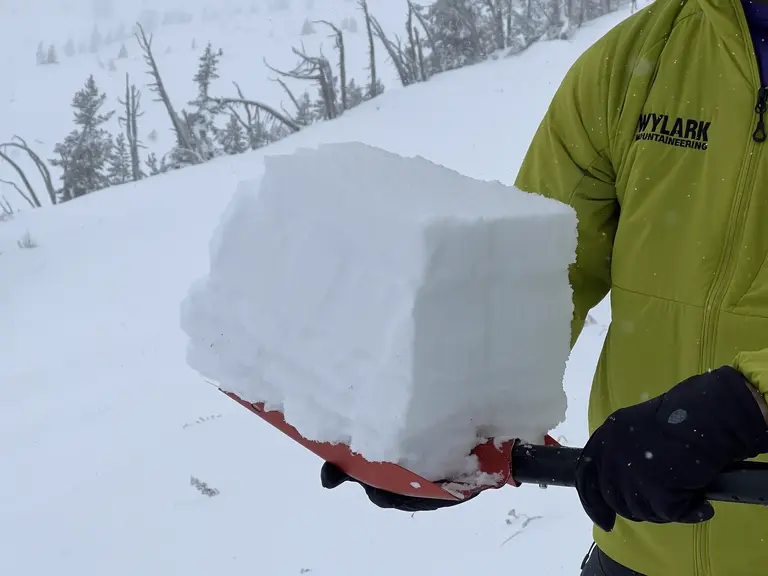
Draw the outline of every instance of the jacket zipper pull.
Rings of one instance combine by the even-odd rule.
[[[759,90],[755,111],[759,116],[757,125],[752,135],[755,142],[764,142],[768,135],[766,131],[765,118],[764,118],[766,111],[768,111],[768,86],[762,86]]]

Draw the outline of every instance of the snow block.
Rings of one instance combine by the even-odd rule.
[[[187,364],[243,399],[282,410],[286,420],[308,439],[344,443],[370,461],[394,462],[430,480],[449,479],[468,472],[470,451],[485,438],[519,438],[536,443],[565,417],[566,399],[561,383],[569,351],[572,304],[567,268],[575,259],[576,213],[567,205],[497,183],[474,180],[420,158],[406,158],[359,143],[324,145],[266,159],[262,181],[242,183],[211,243],[211,272],[192,287],[182,307],[182,326],[189,337]]]

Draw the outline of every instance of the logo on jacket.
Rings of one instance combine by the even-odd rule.
[[[637,128],[636,140],[648,140],[662,143],[667,145],[698,150],[706,150],[708,146],[708,132],[711,122],[678,117],[673,118],[665,114],[648,113],[640,115]]]

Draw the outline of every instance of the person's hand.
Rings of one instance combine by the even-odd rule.
[[[333,489],[345,482],[349,481],[362,485],[370,501],[378,507],[388,509],[395,509],[407,512],[431,511],[460,504],[474,498],[474,496],[460,500],[446,500],[408,496],[376,488],[363,483],[349,476],[337,466],[326,461],[321,468],[321,483],[324,488]]]
[[[631,521],[697,523],[712,519],[715,509],[704,499],[704,490],[728,465],[768,452],[768,425],[763,414],[764,403],[741,373],[728,366],[686,379],[666,393],[642,403],[616,411],[592,435],[583,450],[576,469],[576,485],[582,505],[595,524],[607,532],[613,529],[617,514]]]

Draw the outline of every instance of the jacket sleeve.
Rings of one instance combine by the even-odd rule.
[[[573,294],[574,311],[571,328],[571,347],[575,343],[583,327],[588,312],[605,297],[611,286],[611,258],[619,211],[615,183],[615,171],[609,155],[609,136],[611,132],[608,122],[610,64],[606,62],[604,42],[599,42],[585,52],[570,69],[556,93],[528,149],[515,183],[519,189],[558,200],[571,206],[576,211],[578,239],[575,262],[568,271]]]
[[[737,355],[733,363],[733,367],[739,371],[765,396],[768,392],[768,348],[755,351],[742,352]]]

